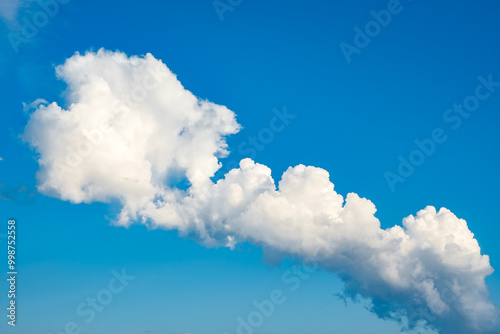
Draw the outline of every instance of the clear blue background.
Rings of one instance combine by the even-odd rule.
[[[160,1],[69,1],[29,43],[22,45],[16,54],[7,40],[8,25],[0,27],[0,67],[2,103],[0,107],[0,191],[1,233],[6,233],[7,219],[14,216],[18,221],[18,328],[10,329],[2,312],[1,332],[23,334],[61,332],[66,322],[73,319],[84,326],[83,333],[114,334],[148,330],[164,333],[236,333],[237,316],[245,317],[253,310],[252,301],[266,299],[274,288],[286,291],[287,301],[258,329],[258,333],[399,333],[397,325],[377,319],[360,304],[347,304],[333,295],[343,288],[335,276],[324,272],[315,273],[294,293],[280,280],[290,263],[272,266],[263,261],[262,250],[245,244],[237,250],[206,249],[169,231],[147,231],[144,226],[132,226],[129,230],[113,227],[107,218],[116,210],[104,204],[75,205],[36,194],[34,177],[37,167],[33,153],[19,139],[27,120],[21,103],[41,98],[64,103],[60,95],[65,85],[55,79],[54,67],[76,52],[104,48],[122,51],[130,55],[150,53],[163,60],[193,94],[227,106],[236,113],[244,129],[228,141],[234,152],[240,143],[269,125],[273,108],[286,109],[298,117],[254,158],[271,167],[276,180],[289,167],[300,163],[326,168],[339,193],[355,192],[375,202],[383,228],[401,224],[401,219],[429,205],[444,206],[468,222],[484,253],[490,255],[493,268],[500,268],[500,247],[498,242],[499,206],[500,89],[454,132],[442,119],[445,110],[474,92],[479,74],[500,81],[499,15],[500,5],[497,1],[447,1],[440,3],[425,1],[400,1],[404,9],[348,64],[338,46],[343,41],[352,44],[355,26],[363,27],[371,19],[370,11],[386,9],[387,1],[281,1],[245,0],[220,20],[210,0]],[[385,181],[384,172],[397,170],[399,154],[407,157],[416,147],[413,140],[427,138],[435,127],[444,128],[449,138],[393,193]],[[88,325],[75,313],[76,306],[108,285],[112,270],[124,268],[137,278]],[[486,279],[494,302],[500,306],[500,273]],[[19,11],[18,19],[30,18],[40,9],[36,2]],[[7,305],[5,280],[0,281],[0,308]],[[237,151],[227,160],[244,158]],[[6,245],[0,234],[0,250]]]

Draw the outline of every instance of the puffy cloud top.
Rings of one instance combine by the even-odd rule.
[[[183,172],[193,186],[200,186],[220,168],[217,157],[227,155],[224,136],[239,131],[234,113],[223,106],[199,99],[184,88],[173,73],[160,61],[149,54],[143,57],[128,57],[124,54],[101,50],[97,53],[77,54],[56,68],[57,75],[68,84],[69,107],[65,110],[56,103],[40,106],[31,116],[23,136],[40,154],[40,169],[38,176],[40,191],[74,202],[106,201],[112,198],[119,198],[132,207],[141,206],[155,196],[163,185]]]

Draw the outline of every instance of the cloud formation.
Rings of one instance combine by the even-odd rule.
[[[55,103],[41,103],[31,115],[22,138],[38,153],[39,170],[37,174],[38,188],[42,193],[75,203],[118,200],[123,207],[115,223],[126,226],[137,221],[154,228],[175,229],[207,246],[228,246],[247,241],[301,259],[315,258],[323,269],[339,274],[346,283],[346,294],[373,299],[372,311],[384,318],[399,320],[407,318],[410,326],[425,322],[444,333],[485,333],[498,331],[498,309],[489,300],[484,278],[493,272],[488,255],[482,255],[480,247],[464,221],[445,208],[438,210],[430,206],[403,219],[403,225],[381,230],[374,203],[351,192],[345,197],[335,192],[328,172],[322,168],[300,165],[288,168],[276,185],[268,167],[245,158],[216,183],[210,180],[221,166],[219,159],[228,154],[225,137],[240,130],[235,114],[226,107],[198,98],[184,88],[173,73],[159,60],[148,54],[142,57],[127,57],[124,53],[101,50],[95,53],[76,54],[56,69],[57,76],[68,84],[68,107],[64,108]]]

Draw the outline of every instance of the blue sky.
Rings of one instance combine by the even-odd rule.
[[[354,192],[373,201],[383,228],[401,224],[401,219],[429,205],[447,208],[467,222],[484,254],[489,254],[492,268],[500,268],[500,252],[497,235],[500,178],[498,174],[499,154],[500,89],[492,93],[455,130],[443,117],[448,109],[475,93],[479,76],[500,81],[500,49],[497,42],[499,4],[493,1],[436,3],[401,0],[399,13],[348,61],[338,46],[343,42],[354,45],[355,26],[363,28],[373,19],[369,11],[387,9],[388,2],[358,1],[346,3],[322,1],[243,1],[219,16],[212,1],[85,1],[72,0],[62,5],[33,38],[14,49],[8,38],[42,9],[37,2],[22,4],[14,19],[4,19],[0,29],[0,67],[2,96],[0,167],[2,234],[7,232],[7,219],[16,217],[18,228],[18,325],[14,329],[6,324],[5,315],[0,327],[6,333],[61,333],[69,320],[78,323],[83,333],[110,334],[156,331],[163,333],[236,333],[238,316],[245,317],[254,310],[253,302],[269,298],[271,290],[283,290],[287,300],[254,333],[400,333],[397,323],[378,319],[364,307],[367,301],[345,303],[334,295],[342,291],[340,278],[324,270],[314,271],[295,292],[281,278],[293,265],[289,259],[274,265],[265,261],[261,247],[244,242],[232,250],[223,247],[207,249],[189,238],[179,237],[177,231],[151,230],[137,223],[128,228],[111,226],[120,206],[115,203],[74,204],[36,192],[35,174],[39,168],[33,151],[20,139],[29,118],[22,105],[40,98],[65,106],[65,83],[55,77],[54,68],[76,53],[103,48],[137,56],[149,53],[163,61],[189,91],[199,97],[228,107],[235,112],[243,130],[227,139],[231,153],[222,164],[248,157],[237,148],[269,126],[277,110],[285,110],[296,116],[251,158],[269,167],[276,181],[289,166],[310,165],[327,169],[339,195]],[[135,277],[88,325],[76,310],[78,305],[107,288],[113,272],[124,269]],[[400,155],[406,159],[418,148],[414,141],[428,139],[436,128],[442,129],[446,138],[404,181],[391,188],[386,179],[387,172],[397,173]],[[486,278],[492,302],[500,306],[500,275],[496,272]],[[0,285],[1,306],[7,305],[5,280]]]

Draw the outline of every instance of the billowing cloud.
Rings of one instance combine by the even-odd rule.
[[[67,107],[42,102],[31,115],[22,138],[38,153],[39,170],[37,175],[39,191],[74,203],[117,200],[123,205],[115,223],[126,226],[137,221],[154,228],[175,229],[205,245],[234,247],[236,243],[249,242],[301,260],[314,259],[322,268],[339,274],[346,283],[346,294],[367,297],[373,301],[372,311],[381,317],[399,320],[405,317],[411,326],[424,322],[444,333],[485,333],[498,331],[498,309],[489,301],[485,278],[493,272],[487,255],[482,255],[480,247],[464,221],[445,208],[438,210],[430,206],[403,219],[403,225],[381,230],[374,203],[351,192],[345,197],[335,192],[328,172],[320,168],[301,165],[288,168],[277,183],[272,179],[270,168],[245,158],[239,166],[214,183],[211,178],[221,166],[219,158],[228,154],[225,137],[240,130],[233,112],[223,106],[197,98],[182,85],[163,63],[149,54],[143,57],[128,57],[123,53],[101,50],[96,53],[77,54],[56,68],[57,76],[68,84]]]

